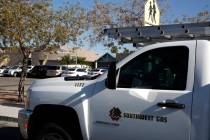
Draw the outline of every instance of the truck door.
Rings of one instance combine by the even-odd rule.
[[[97,82],[95,95],[91,98],[90,102],[91,118],[92,126],[90,140],[135,140],[139,139],[144,140],[190,140],[191,116],[191,107],[193,90],[195,58],[195,41],[189,41],[184,44],[174,43],[172,47],[171,44],[167,43],[161,45],[151,46],[142,49],[139,54],[135,54],[131,57],[125,63],[118,67],[117,85],[117,89],[114,90],[100,87],[105,80],[98,83]]]

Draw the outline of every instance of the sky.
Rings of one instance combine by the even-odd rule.
[[[169,0],[169,10],[165,16],[161,18],[168,19],[173,19],[180,16],[184,14],[187,15],[192,16],[196,15],[199,11],[207,10],[210,11],[210,0]]]
[[[210,4],[210,0],[165,0],[169,2],[169,10],[165,16],[163,17],[165,18],[174,19],[172,18],[177,17],[184,14],[191,15],[195,15],[200,11],[204,9],[210,11]],[[71,3],[75,3],[80,2],[80,4],[86,8],[88,8],[92,7],[93,3],[94,0],[53,0],[53,4],[55,7],[59,7],[63,2],[67,1]],[[124,1],[122,0],[100,0],[100,1],[105,3],[108,2],[112,2],[118,4],[116,3],[121,3]],[[205,6],[208,4],[209,6]]]
[[[200,11],[201,11],[205,10],[210,11],[210,0],[165,0],[169,2],[169,7],[168,11],[165,15],[161,17],[161,21],[172,21],[176,18],[180,17],[183,15],[194,16]],[[53,0],[53,6],[56,8],[62,5],[63,2],[67,1],[71,3],[75,3],[80,2],[80,4],[84,7],[88,9],[92,7],[93,5],[93,1],[95,0]],[[101,47],[100,45],[94,48],[90,48],[98,52],[99,54],[103,54],[105,52],[109,50],[105,48]],[[105,3],[108,2],[112,2],[118,4],[118,3],[120,4],[124,1],[122,0],[100,0],[100,1]]]

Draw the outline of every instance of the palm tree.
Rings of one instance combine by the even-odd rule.
[[[74,62],[74,60],[69,56],[71,55],[66,55],[62,57],[60,61],[61,64],[66,65],[73,64]]]

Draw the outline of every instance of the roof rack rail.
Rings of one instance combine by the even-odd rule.
[[[210,40],[210,22],[207,22],[203,23],[198,23],[178,24],[164,25],[156,26],[136,27],[128,27],[116,28],[104,29],[103,34],[108,35],[109,39],[110,38],[118,39],[121,43],[133,43],[135,47],[136,46],[142,46],[146,44],[150,44],[159,42],[163,42],[175,40],[179,40],[200,39],[205,39]]]

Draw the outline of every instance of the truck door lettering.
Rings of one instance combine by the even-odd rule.
[[[117,107],[112,108],[109,112],[109,117],[110,117],[112,121],[118,121],[122,118],[127,119],[140,120],[149,121],[153,121],[161,123],[167,123],[167,117],[163,116],[157,116],[145,114],[131,113],[126,113],[128,112],[122,113],[122,111]]]
[[[124,113],[123,117],[124,115],[124,118],[136,119],[143,120],[153,121],[154,116],[150,115],[140,114],[128,113]]]

